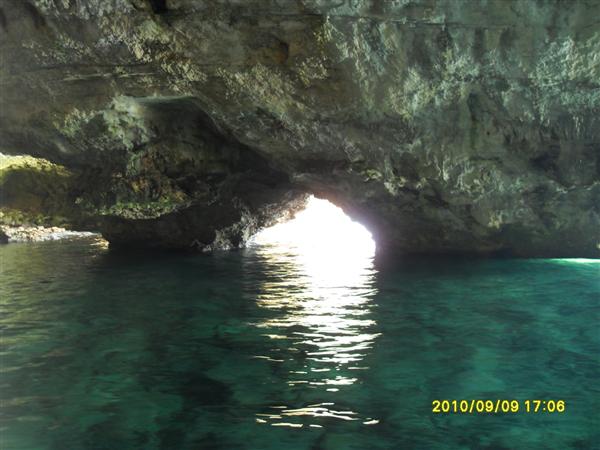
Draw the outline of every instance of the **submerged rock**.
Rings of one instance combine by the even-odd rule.
[[[0,11],[2,102],[0,110],[0,152],[15,154],[25,153],[64,165],[76,181],[67,194],[77,213],[97,224],[110,242],[125,245],[210,249],[242,246],[249,235],[300,206],[308,192],[329,199],[368,227],[378,242],[378,250],[420,253],[499,253],[526,256],[600,256],[600,52],[599,3],[595,2],[526,1],[466,2],[427,0],[394,2],[346,1],[199,1],[93,0],[57,2],[7,0]]]

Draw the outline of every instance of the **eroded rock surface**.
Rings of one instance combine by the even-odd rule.
[[[0,225],[0,243],[4,244],[12,242],[34,242],[53,241],[67,239],[74,239],[85,238],[95,236],[95,233],[82,231],[71,231],[64,228],[58,227],[28,226],[10,227],[12,226]]]
[[[90,218],[99,221],[105,237],[118,244],[209,248],[242,246],[248,235],[302,204],[306,192],[333,200],[374,232],[380,249],[422,253],[502,253],[529,256],[600,256],[600,3],[595,1],[454,1],[280,0],[262,1],[136,0],[2,0],[0,14],[1,77],[0,152],[42,157],[63,165],[78,178],[75,204]]]

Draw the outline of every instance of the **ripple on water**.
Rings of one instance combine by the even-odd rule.
[[[240,449],[453,448],[594,448],[600,440],[598,383],[600,338],[600,265],[593,261],[549,260],[456,261],[414,260],[374,267],[371,253],[322,255],[263,244],[238,253],[203,256],[117,254],[93,241],[55,242],[0,247],[2,314],[0,320],[2,335],[2,445],[7,448],[50,450],[66,448],[155,449],[236,448]],[[431,400],[438,398],[549,398],[567,401],[566,414],[470,416],[431,414]]]

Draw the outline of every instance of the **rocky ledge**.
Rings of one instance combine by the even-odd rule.
[[[0,243],[19,242],[37,242],[58,240],[94,236],[96,233],[88,232],[82,232],[66,230],[65,228],[57,227],[29,226],[20,226],[16,227],[4,226],[0,226]]]
[[[255,231],[298,210],[309,193],[329,199],[372,230],[380,250],[420,253],[488,253],[524,256],[600,256],[600,2],[516,1],[405,0],[392,2],[361,0],[267,0],[263,1],[137,0],[3,0],[0,4],[1,99],[0,116],[0,153],[44,158],[44,176],[2,176],[4,216],[35,215],[46,226],[59,220],[74,228],[99,228],[112,244],[206,249],[240,247]]]

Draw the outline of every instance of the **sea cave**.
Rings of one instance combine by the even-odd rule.
[[[1,448],[26,450],[349,449],[600,449],[600,359],[600,1],[589,0],[0,0],[0,320]]]

